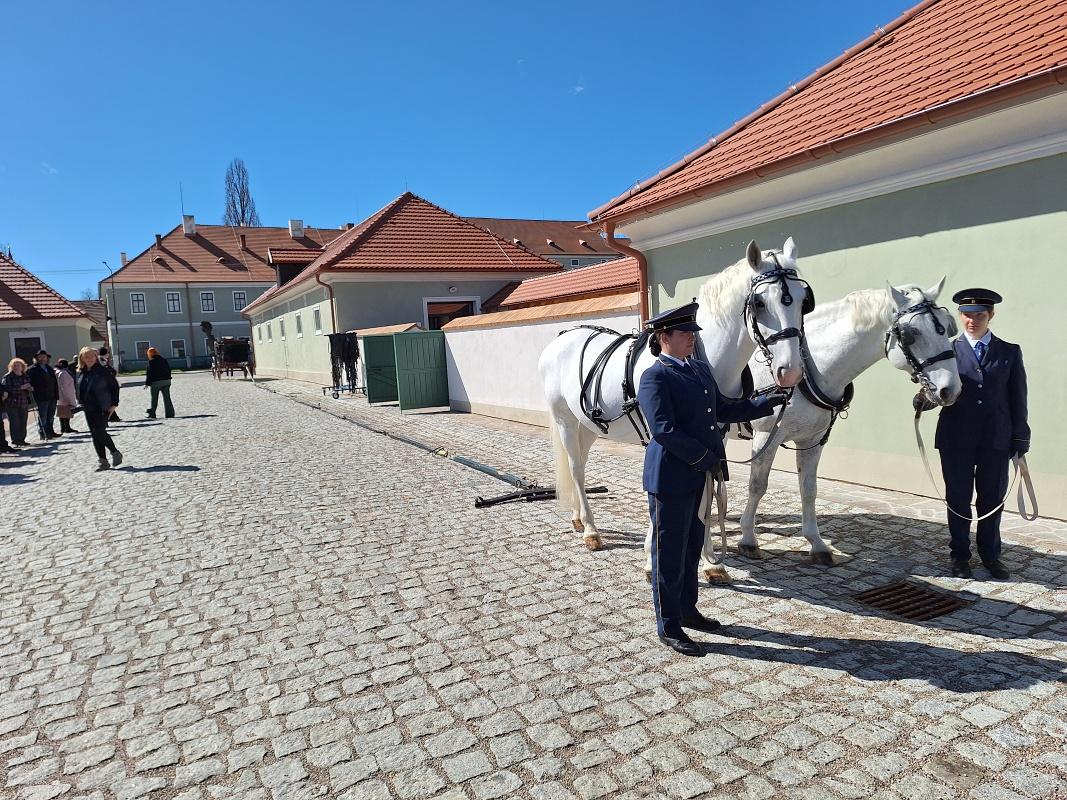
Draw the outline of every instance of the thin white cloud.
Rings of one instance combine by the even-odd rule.
[[[572,90],[572,93],[576,95],[581,93],[585,91],[585,86],[581,84],[575,85]]]
[[[41,173],[45,175],[54,175],[58,173],[58,169],[47,162],[42,161],[40,164],[41,169]]]

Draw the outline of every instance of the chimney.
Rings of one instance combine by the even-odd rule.
[[[120,252],[120,260],[122,266],[126,266],[128,261],[128,257],[126,252]]]
[[[247,250],[246,234],[243,233],[239,234],[240,244],[240,249],[243,251]]]
[[[194,215],[183,215],[182,221],[183,229],[184,236],[194,236],[196,233],[196,227]]]
[[[157,233],[156,235],[155,233],[156,245],[157,248],[161,247],[162,241],[162,235]]]
[[[294,219],[289,219],[289,231],[291,238],[295,239],[304,238],[304,228],[302,220]]]
[[[346,224],[345,222],[345,228],[346,230],[350,230],[354,228],[355,224],[351,222],[347,222]]]

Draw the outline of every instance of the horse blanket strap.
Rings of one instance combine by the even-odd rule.
[[[647,446],[650,436],[649,429],[637,402],[634,380],[635,364],[650,334],[648,331],[634,334],[622,334],[605,327],[584,325],[569,330],[586,329],[591,331],[582,348],[579,363],[579,381],[581,385],[580,405],[585,416],[604,434],[608,433],[610,424],[625,416],[629,419],[643,446]],[[606,417],[601,406],[601,389],[604,372],[612,356],[625,342],[629,342],[624,368],[622,413],[614,417]],[[600,334],[616,337],[597,357],[587,373],[584,364],[586,351],[590,343]]]
[[[825,395],[814,381],[806,375],[798,385],[801,394],[815,406],[830,412],[831,416],[830,422],[823,435],[817,444],[802,448],[798,447],[792,447],[783,442],[780,446],[785,449],[799,451],[825,446],[829,439],[833,428],[839,416],[847,416],[847,411],[854,397],[855,385],[851,382],[846,386],[841,399],[837,401],[833,401]]]
[[[1040,515],[1036,496],[1025,455],[1020,455],[1012,458],[1015,473],[1002,501],[992,510],[973,521],[981,521],[997,513],[1002,510],[1020,475],[1024,479],[1019,485],[1017,493],[1017,507],[1019,515],[1026,521],[1034,521]],[[916,441],[923,465],[935,495],[944,504],[950,514],[971,522],[972,516],[958,513],[949,505],[939,490],[929,463],[920,428],[921,412],[916,411],[914,418],[914,426]],[[1024,488],[1029,499],[1032,512],[1027,512]]]

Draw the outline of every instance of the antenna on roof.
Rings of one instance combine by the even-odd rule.
[[[183,197],[182,184],[179,180],[179,191],[180,197],[181,213],[184,218],[184,201]]]

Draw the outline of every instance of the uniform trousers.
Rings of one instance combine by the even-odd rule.
[[[948,513],[951,558],[967,561],[971,558],[970,537],[972,496],[976,495],[975,509],[979,517],[988,513],[1003,500],[1008,487],[1008,472],[1010,453],[1004,450],[976,446],[960,448],[943,448],[939,450],[946,490],[946,502],[955,513]],[[977,523],[976,545],[979,557],[985,564],[997,559],[1001,551],[1001,543],[999,527],[1002,511],[998,511]]]
[[[698,565],[703,546],[705,527],[697,514],[704,487],[693,492],[648,494],[649,508],[653,529],[651,548],[652,564],[652,592],[657,621],[657,631],[660,636],[677,637],[682,634],[682,621],[695,615],[697,611],[698,587]]]
[[[108,452],[116,452],[117,448],[107,431],[108,411],[85,408],[84,413],[89,428],[96,453],[101,460],[105,460]]]

